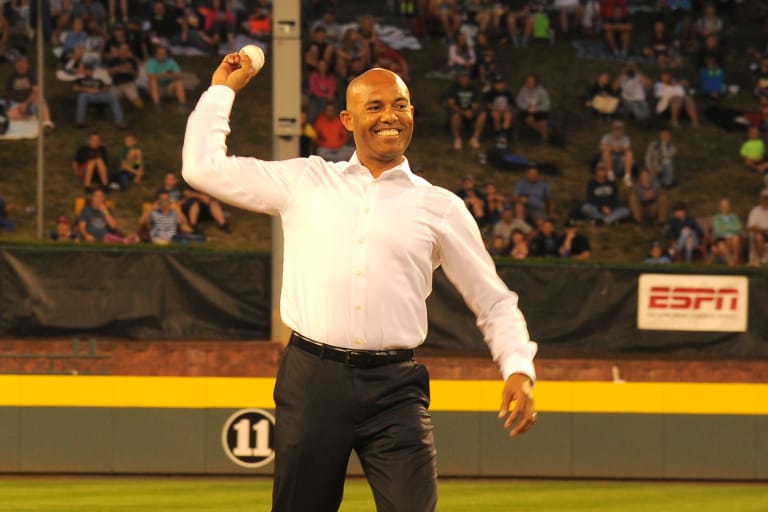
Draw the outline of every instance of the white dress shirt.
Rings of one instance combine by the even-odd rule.
[[[315,156],[281,161],[266,161],[248,157],[227,156],[226,136],[230,133],[229,116],[235,96],[230,87],[212,86],[203,94],[188,121],[183,151],[183,177],[190,185],[236,207],[280,216],[284,233],[284,266],[280,313],[286,326],[307,337],[343,348],[377,350],[417,347],[427,336],[426,299],[431,292],[433,272],[440,264],[477,317],[477,323],[505,379],[517,371],[535,379],[533,360],[537,346],[529,338],[526,323],[517,305],[517,295],[509,290],[496,273],[494,263],[483,244],[476,223],[459,197],[414,175],[406,161],[374,178],[354,154],[349,162],[332,163]]]

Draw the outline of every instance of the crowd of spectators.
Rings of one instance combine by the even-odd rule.
[[[445,62],[438,65],[451,79],[439,101],[445,112],[448,150],[479,152],[556,143],[563,98],[535,73],[499,61],[497,50],[502,44],[524,51],[535,44],[551,45],[557,39],[587,39],[602,46],[604,58],[625,63],[615,77],[606,67],[591,84],[572,84],[586,92],[584,115],[611,121],[607,133],[595,122],[596,156],[583,167],[584,196],[556,197],[536,162],[530,163],[512,189],[500,191],[492,182],[479,189],[468,175],[458,190],[495,256],[585,259],[594,255],[587,234],[626,229],[658,237],[648,250],[653,262],[698,260],[729,265],[766,263],[766,193],[759,190],[768,186],[768,158],[763,137],[768,128],[768,56],[758,55],[752,83],[733,84],[725,55],[736,50],[728,36],[740,21],[742,3],[725,1],[709,4],[661,0],[650,23],[638,23],[636,4],[625,0],[533,0],[511,1],[469,0],[391,0],[392,22],[411,29],[421,39],[436,37],[445,50]],[[72,83],[71,117],[88,139],[76,152],[71,165],[90,199],[77,215],[59,235],[58,239],[116,240],[101,233],[105,229],[123,241],[134,241],[110,223],[109,194],[145,183],[155,170],[131,127],[148,103],[158,112],[185,114],[189,111],[187,96],[195,82],[174,57],[174,52],[216,54],[234,50],[238,36],[267,42],[272,30],[272,2],[208,0],[64,1],[43,3],[43,37],[56,48],[58,78]],[[413,79],[407,55],[382,36],[380,21],[362,13],[353,19],[338,20],[334,0],[306,0],[302,2],[305,39],[302,55],[302,155],[316,154],[334,162],[350,158],[353,144],[339,119],[347,84],[370,67],[389,68],[407,81]],[[724,196],[718,212],[701,211],[698,204],[671,203],[672,190],[685,175],[687,162],[679,155],[674,141],[707,122],[703,112],[711,106],[724,106],[739,88],[754,96],[754,106],[742,116],[750,125],[735,162],[761,178],[755,194],[762,197],[743,224]],[[217,201],[173,181],[176,175],[169,173],[163,188],[147,198],[140,217],[138,237],[158,244],[200,236],[199,221],[210,220],[227,233],[227,213]],[[46,102],[38,113],[36,77],[25,57],[12,54],[7,45],[10,25],[27,16],[28,1],[9,0],[0,13],[0,60],[7,55],[14,65],[6,85],[7,112],[11,121],[40,117],[47,131],[56,129]],[[123,148],[105,149],[99,131],[125,130]],[[647,147],[636,144],[635,131],[651,129],[658,135]],[[105,107],[111,113],[112,127],[102,125]],[[571,211],[558,211],[556,204],[573,203]]]

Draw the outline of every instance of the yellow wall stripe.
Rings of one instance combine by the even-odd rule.
[[[272,393],[274,378],[264,378],[97,376],[66,376],[0,375],[0,406],[119,407],[189,408],[208,408],[273,407]],[[706,383],[634,383],[542,381],[536,384],[537,410],[553,412],[630,413],[712,414],[735,414],[768,415],[768,384]],[[470,381],[432,380],[432,411],[497,411],[500,405],[501,381]]]

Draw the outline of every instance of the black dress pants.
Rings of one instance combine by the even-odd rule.
[[[276,406],[275,447],[275,469],[272,512],[335,512],[340,507],[349,456],[354,448],[372,488],[378,512],[429,512],[435,510],[437,500],[435,450],[429,411],[429,376],[425,367],[414,361],[409,361],[370,368],[357,368],[311,354],[289,344],[282,356],[274,393]]]

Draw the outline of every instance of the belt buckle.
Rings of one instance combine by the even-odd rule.
[[[354,366],[352,363],[352,358],[353,352],[350,350],[345,350],[344,353],[344,364],[348,366]]]

